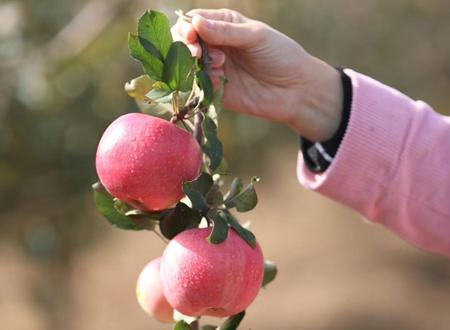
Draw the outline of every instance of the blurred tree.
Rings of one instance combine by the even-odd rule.
[[[139,65],[128,58],[125,34],[133,30],[139,13],[150,7],[170,12],[179,7],[229,7],[266,22],[292,37],[314,54],[334,64],[351,67],[393,85],[415,98],[425,99],[440,111],[449,113],[450,67],[450,7],[447,0],[374,0],[361,2],[356,0],[331,1],[327,0],[243,1],[182,1],[68,0],[11,0],[0,3],[0,129],[0,239],[20,242],[32,261],[42,266],[42,272],[33,284],[32,296],[48,317],[49,329],[69,328],[70,292],[67,281],[73,254],[110,228],[94,214],[89,185],[96,180],[94,161],[97,142],[106,125],[120,114],[137,110],[132,101],[123,92],[123,82],[141,73]],[[224,137],[227,157],[233,167],[240,167],[243,171],[268,161],[266,154],[281,143],[291,143],[295,154],[296,136],[286,128],[256,119],[224,112],[220,134]]]

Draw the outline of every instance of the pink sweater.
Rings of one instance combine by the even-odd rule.
[[[307,169],[300,151],[298,161],[298,177],[303,186],[317,191],[356,210],[373,222],[382,224],[406,240],[422,248],[450,256],[450,118],[439,115],[426,103],[413,100],[398,91],[359,73],[346,69],[345,73],[351,78],[353,90],[352,110],[346,133],[334,160],[325,173],[315,174]]]

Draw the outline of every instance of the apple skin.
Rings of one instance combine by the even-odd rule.
[[[156,211],[168,208],[183,197],[182,186],[183,182],[194,180],[199,174],[202,161],[202,153],[199,145],[192,135],[166,120],[140,113],[129,113],[118,118],[106,129],[99,143],[96,156],[96,169],[101,182],[106,189],[115,197],[141,210]]]
[[[204,316],[227,317],[238,313],[246,309],[256,297],[261,287],[264,271],[264,258],[259,244],[253,250],[233,229],[229,230],[228,238],[220,244],[211,244],[207,240],[212,228],[197,228],[184,231],[171,240],[165,250],[161,262],[161,275],[164,293],[171,306],[178,311],[189,316]]]
[[[164,295],[160,275],[160,267],[161,257],[153,260],[147,264],[140,274],[137,282],[136,293],[139,304],[145,312],[157,320],[163,323],[174,323],[173,314],[174,311],[172,307],[168,302]]]

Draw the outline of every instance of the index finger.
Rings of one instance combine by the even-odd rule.
[[[192,17],[195,15],[198,15],[211,20],[223,21],[233,23],[243,23],[246,19],[245,17],[236,11],[228,9],[222,8],[224,9],[194,9],[190,10],[187,14]]]

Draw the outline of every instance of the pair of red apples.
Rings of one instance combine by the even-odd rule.
[[[144,310],[161,322],[173,322],[173,309],[187,316],[208,316],[224,317],[236,314],[246,309],[253,301],[260,290],[264,272],[264,259],[259,245],[252,249],[234,230],[230,229],[228,238],[220,244],[211,244],[207,240],[212,228],[196,228],[184,231],[171,240],[164,251],[163,256],[152,261],[145,267],[138,279],[137,290],[138,301]],[[145,211],[157,211],[171,207],[183,197],[182,184],[197,178],[200,172],[202,163],[202,153],[199,145],[192,135],[172,123],[159,118],[140,113],[130,113],[117,118],[105,131],[98,146],[96,158],[96,167],[101,183],[115,197],[132,206]]]

